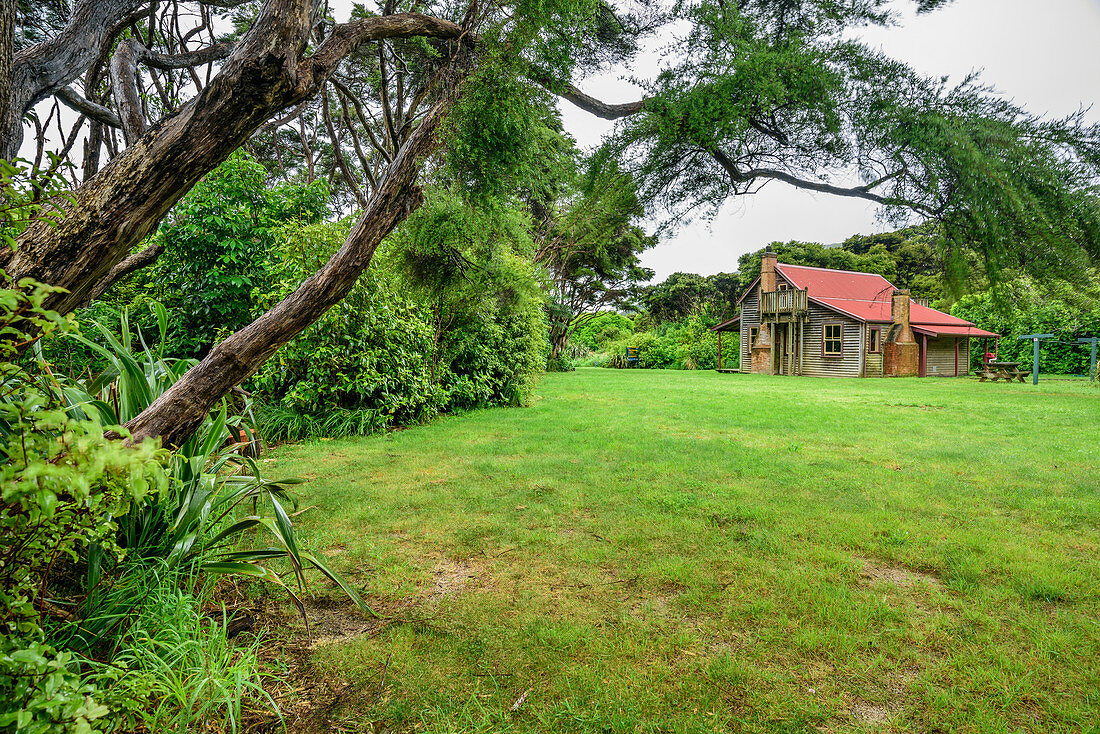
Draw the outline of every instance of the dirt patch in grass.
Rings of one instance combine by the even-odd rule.
[[[868,559],[857,559],[862,563],[861,576],[874,582],[884,582],[906,590],[923,584],[934,589],[942,586],[941,581],[933,575],[905,568],[901,566],[891,565]]]
[[[319,668],[313,660],[317,649],[328,645],[341,644],[381,634],[394,625],[421,624],[417,612],[431,597],[427,595],[398,598],[367,597],[365,601],[379,616],[371,617],[334,589],[321,595],[303,598],[310,632],[307,638],[302,620],[294,609],[280,600],[265,595],[256,609],[256,632],[265,635],[261,655],[269,668],[281,671],[278,679],[269,679],[264,686],[282,713],[283,721],[264,710],[242,724],[242,732],[289,732],[307,734],[344,730],[336,718],[338,713],[349,706],[353,707],[365,696],[374,698],[381,679],[349,680]],[[446,565],[430,594],[436,596],[445,592],[435,590],[446,588],[452,593],[459,593],[463,585],[455,586],[461,575],[461,568]]]
[[[484,575],[485,568],[480,568],[469,559],[457,560],[444,558],[439,560],[431,572],[432,579],[431,596],[450,596],[460,593],[470,585],[475,585],[480,577]]]
[[[857,698],[850,708],[850,713],[852,717],[856,722],[866,726],[874,726],[886,723],[891,713],[891,708],[897,708],[896,706],[892,707],[885,705],[868,702]]]
[[[316,597],[304,601],[310,628],[310,640],[308,645],[311,649],[330,644],[347,641],[352,638],[377,634],[390,624],[389,616],[371,617],[346,599],[337,599],[325,597]],[[370,605],[382,614],[376,604]]]

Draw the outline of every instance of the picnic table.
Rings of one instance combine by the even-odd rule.
[[[1031,373],[1019,371],[1020,362],[1000,361],[991,361],[978,368],[977,373],[980,382],[1004,380],[1006,382],[1017,380],[1021,383],[1025,381],[1025,377]]]

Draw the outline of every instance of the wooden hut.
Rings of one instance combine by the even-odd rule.
[[[933,376],[960,377],[970,372],[970,338],[997,338],[996,334],[978,328],[972,323],[913,301],[908,290],[899,290],[881,275],[783,264],[769,250],[763,255],[761,274],[739,301],[740,315],[714,327],[713,331],[740,333],[740,371],[763,374],[804,375],[827,377]]]

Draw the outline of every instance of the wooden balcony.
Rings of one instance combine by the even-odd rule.
[[[808,310],[808,299],[807,290],[795,290],[790,289],[761,293],[761,322],[772,320],[789,320],[802,317]]]

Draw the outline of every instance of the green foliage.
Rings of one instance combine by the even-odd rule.
[[[111,710],[96,701],[102,692],[94,685],[83,681],[75,669],[74,658],[71,653],[57,651],[54,647],[34,638],[29,639],[0,634],[0,730],[31,734],[89,734],[94,731],[110,731],[112,723],[102,720]]]
[[[542,190],[545,186],[545,167],[562,156],[561,146],[556,137],[547,133],[556,117],[551,98],[547,93],[532,92],[530,85],[522,81],[508,64],[497,61],[486,61],[466,85],[466,90],[449,116],[446,124],[444,153],[447,177],[461,187],[468,197],[485,201],[504,198],[515,190]]]
[[[273,230],[287,222],[312,222],[327,214],[327,190],[323,183],[267,185],[265,168],[247,154],[237,153],[207,176],[178,203],[156,236],[166,249],[156,265],[155,282],[159,297],[174,314],[181,328],[175,331],[169,353],[188,355],[202,354],[223,333],[237,330],[251,321],[254,314],[253,291],[268,287],[268,254],[273,242]]]
[[[582,177],[564,176],[558,198],[531,202],[532,210],[539,216],[537,261],[548,272],[550,301],[547,308],[553,357],[559,356],[573,330],[590,316],[602,310],[631,308],[636,297],[636,284],[652,278],[654,272],[640,265],[640,253],[656,244],[656,237],[647,235],[639,223],[644,213],[633,180],[612,162],[597,158],[589,162],[588,169]]]
[[[534,248],[525,212],[498,202],[471,202],[450,191],[436,189],[393,238],[393,263],[423,303],[428,305],[435,343],[432,354],[433,376],[445,390],[447,408],[470,408],[491,405],[519,405],[525,403],[534,381],[545,365],[547,346],[543,297],[529,258]]]
[[[99,626],[113,625],[108,663],[92,658],[84,660],[87,677],[107,689],[110,697],[112,725],[122,730],[173,731],[193,731],[217,721],[222,730],[239,731],[243,710],[276,707],[262,687],[259,665],[259,638],[229,640],[225,617],[209,619],[202,608],[210,602],[209,586],[195,594],[183,589],[196,586],[194,580],[157,563],[129,564],[122,574],[82,604],[83,616]],[[54,630],[54,639],[64,639],[69,632],[63,627]]]
[[[373,266],[361,277],[348,296],[278,352],[252,379],[252,384],[264,400],[303,415],[314,416],[316,422],[286,430],[286,435],[300,436],[335,428],[328,420],[337,414],[347,418],[350,411],[356,411],[357,419],[344,425],[358,433],[367,433],[420,420],[435,413],[445,402],[443,391],[432,380],[431,357],[434,346],[427,310],[406,295],[393,272]],[[348,222],[288,227],[282,231],[274,252],[274,290],[261,299],[261,307],[269,307],[296,288],[302,279],[312,274],[342,244]]]
[[[1020,276],[989,290],[965,296],[951,309],[951,314],[973,322],[981,328],[1003,335],[997,344],[997,354],[1002,359],[1021,362],[1023,368],[1029,369],[1033,361],[1033,343],[1029,340],[1017,340],[1018,336],[1029,334],[1055,334],[1055,339],[1042,341],[1040,349],[1040,371],[1044,373],[1087,375],[1089,368],[1089,345],[1075,343],[1076,338],[1100,336],[1100,282],[1094,279],[1086,285],[1070,286],[1054,282],[1043,285],[1025,276]],[[982,357],[982,340],[972,340],[972,361],[976,364]]]
[[[254,377],[251,383],[267,404],[260,413],[268,437],[293,438],[361,434],[422,421],[442,411],[502,404],[522,404],[545,361],[546,329],[541,296],[528,259],[532,246],[525,216],[514,209],[487,202],[475,208],[453,193],[434,189],[423,206],[390,238],[348,296],[274,356]],[[262,307],[272,304],[296,287],[338,248],[346,232],[347,223],[289,226],[281,231],[272,256],[273,289],[259,300]]]
[[[16,159],[10,162],[0,159],[0,249],[7,248],[15,249],[17,236],[34,222],[40,220],[57,222],[62,213],[61,202],[69,196],[66,182],[56,172],[61,164],[59,158],[51,151],[49,168],[44,170],[22,159]]]
[[[640,288],[640,299],[650,316],[659,322],[683,320],[698,309],[703,308],[720,317],[728,317],[735,314],[738,301],[744,288],[737,273],[724,273],[708,276],[677,272],[671,275],[661,283]]]
[[[575,328],[571,339],[573,344],[583,347],[590,351],[600,351],[611,342],[624,339],[634,332],[634,322],[628,317],[615,311],[606,311],[594,315],[590,318],[585,320]]]
[[[599,365],[609,367],[630,367],[622,358],[628,347],[636,347],[638,351],[637,367],[655,369],[716,369],[720,367],[738,367],[737,335],[728,333],[723,336],[723,365],[718,364],[718,335],[709,329],[719,322],[702,309],[698,309],[686,318],[676,322],[666,322],[651,330],[640,331],[605,345]]]
[[[95,416],[73,415],[64,404],[62,392],[43,363],[19,358],[17,349],[38,334],[55,334],[71,332],[74,323],[42,308],[43,299],[54,289],[24,280],[17,289],[0,290],[0,456],[0,639],[0,726],[28,732],[90,732],[107,711],[92,698],[100,692],[82,681],[73,668],[71,654],[57,650],[44,640],[39,610],[52,604],[51,569],[78,563],[91,549],[117,559],[123,552],[115,540],[118,527],[137,505],[164,490],[168,481],[159,462],[164,456],[153,441],[133,448],[104,436],[105,427],[118,428],[116,423],[104,424]]]
[[[132,558],[161,558],[172,571],[238,575],[259,579],[283,587],[304,614],[302,603],[269,563],[276,559],[288,562],[300,590],[305,587],[304,570],[309,564],[337,582],[362,609],[370,611],[355,592],[321,560],[299,548],[284,503],[290,500],[286,487],[302,482],[296,479],[271,480],[263,478],[255,461],[236,453],[240,438],[251,439],[251,431],[239,415],[229,417],[229,401],[224,397],[183,445],[171,452],[168,464],[169,482],[165,490],[144,500],[118,526],[118,541]],[[166,308],[153,304],[159,330],[154,348],[146,344],[136,353],[129,337],[127,312],[120,314],[121,341],[103,324],[94,325],[108,343],[107,348],[78,336],[74,337],[100,353],[112,368],[103,374],[65,389],[71,412],[96,416],[112,425],[120,425],[139,414],[176,382],[194,362],[164,357],[163,346],[168,342],[169,323]],[[245,532],[256,529],[266,532],[275,546],[239,551],[235,544]],[[79,633],[91,645],[112,627],[87,625]],[[89,587],[94,587],[104,569],[94,555],[89,559]],[[241,515],[239,511],[250,506],[251,512]]]
[[[606,153],[625,161],[641,183],[644,199],[671,213],[673,222],[698,210],[712,214],[731,196],[751,194],[768,181],[781,181],[812,190],[839,188],[849,195],[870,195],[892,221],[933,220],[943,225],[945,258],[949,261],[977,253],[991,278],[1007,268],[1023,268],[1033,275],[1060,277],[1079,275],[1100,255],[1100,215],[1095,188],[1100,172],[1100,126],[1089,122],[1084,111],[1060,120],[1042,119],[995,95],[972,76],[953,86],[944,79],[926,77],[853,39],[856,29],[867,23],[890,23],[893,17],[885,0],[849,3],[815,0],[803,2],[696,3],[677,6],[689,29],[665,53],[673,62],[649,85],[644,112],[626,119]],[[858,168],[860,182],[832,182],[822,172]]]

